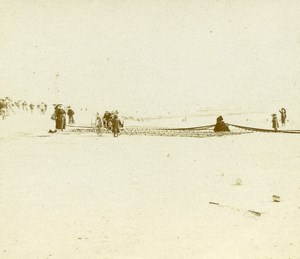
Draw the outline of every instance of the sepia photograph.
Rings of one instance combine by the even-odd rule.
[[[296,0],[68,0],[0,0],[0,258],[7,259],[300,259],[300,3]]]

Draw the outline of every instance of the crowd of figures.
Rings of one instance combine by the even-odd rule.
[[[2,120],[6,119],[11,113],[15,114],[17,110],[22,110],[26,112],[30,112],[32,114],[36,111],[43,115],[45,115],[47,111],[48,107],[45,102],[35,103],[24,100],[14,100],[9,97],[0,98],[0,113]],[[101,136],[105,130],[106,130],[112,133],[114,137],[119,137],[121,130],[124,126],[124,121],[120,116],[118,110],[112,111],[107,111],[101,116],[97,111],[95,120],[93,124],[95,128],[98,135]],[[54,111],[51,117],[51,119],[55,121],[55,130],[49,130],[50,133],[54,133],[58,131],[63,131],[66,127],[67,123],[70,125],[75,124],[74,114],[75,113],[71,106],[63,107],[63,104],[54,104]],[[214,129],[215,132],[223,132],[230,131],[228,126],[224,121],[223,117],[219,116],[216,120],[216,123]],[[285,108],[279,109],[281,126],[284,127],[287,121],[287,112]],[[276,114],[274,113],[272,116],[272,127],[276,132],[279,127],[279,122]]]
[[[103,134],[104,130],[108,130],[108,131],[112,132],[112,133],[114,137],[118,137],[121,133],[121,128],[125,127],[124,126],[124,120],[120,117],[119,112],[120,111],[116,110],[114,111],[108,112],[110,111],[105,111],[104,115],[101,117],[102,116],[98,113],[96,113],[95,125],[97,129],[96,133],[100,136]]]
[[[11,113],[15,114],[16,110],[22,110],[27,112],[30,111],[32,115],[35,109],[36,110],[40,112],[40,113],[44,115],[46,113],[47,109],[47,104],[43,102],[36,104],[32,102],[28,102],[25,100],[14,100],[9,97],[5,97],[0,99],[0,111],[1,117],[3,120],[9,117],[10,113]]]
[[[109,112],[107,110],[102,117],[97,111],[94,124],[96,131],[97,135],[101,136],[105,130],[111,131],[114,137],[118,137],[121,133],[121,129],[124,125],[124,122],[119,115],[119,112],[117,110]],[[66,128],[67,120],[66,116],[68,116],[68,124],[70,125],[75,124],[74,114],[76,114],[70,105],[65,108],[64,109],[62,104],[55,104],[54,111],[51,117],[51,119],[55,121],[55,130],[49,130],[49,133],[55,133],[58,131],[62,131]]]

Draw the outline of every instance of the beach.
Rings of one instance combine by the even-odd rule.
[[[0,258],[188,258],[300,258],[300,178],[299,174],[300,154],[300,135],[290,134],[254,133],[238,135],[203,138],[132,136],[125,135],[115,138],[108,134],[98,137],[94,133],[78,134],[68,131],[56,134],[48,134],[48,129],[53,128],[53,121],[49,120],[49,115],[12,116],[0,124],[1,136],[0,215]],[[280,202],[273,202],[272,195],[280,196]]]
[[[1,0],[0,5],[0,85],[0,259],[293,259],[300,259],[300,69],[300,1],[196,1],[25,1]],[[73,123],[64,129],[66,120]]]

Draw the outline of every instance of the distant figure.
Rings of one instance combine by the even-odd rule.
[[[103,132],[103,125],[104,127],[103,121],[99,113],[96,113],[95,125],[96,127],[96,132],[98,136],[102,136]]]
[[[105,129],[106,128],[108,128],[108,122],[110,121],[111,117],[111,113],[107,111],[106,110],[103,116],[103,121]]]
[[[0,99],[0,113],[3,120],[5,119],[6,115],[7,105],[4,99]]]
[[[69,119],[69,124],[74,124],[75,123],[74,116],[75,112],[71,109],[71,106],[68,106],[68,111],[67,112]]]
[[[281,110],[279,110],[279,111],[281,115],[281,120],[282,126],[285,126],[287,116],[286,113],[286,109],[285,108],[281,108]]]
[[[216,124],[214,128],[214,132],[228,132],[230,131],[229,127],[225,123],[222,116],[219,116],[216,121]]]
[[[48,104],[44,103],[45,111],[46,113],[47,109],[47,105]]]
[[[42,102],[40,105],[41,114],[44,115],[45,113],[46,107],[45,109],[45,104]]]
[[[20,100],[16,101],[15,100],[15,104],[18,109],[22,108],[21,107],[21,105],[22,101]]]
[[[34,108],[34,104],[31,103],[29,106],[31,113],[32,115]]]
[[[56,130],[60,130],[63,131],[65,129],[66,125],[66,113],[64,109],[63,109],[61,104],[60,104],[55,107],[56,123]]]
[[[8,117],[11,110],[14,114],[15,112],[13,109],[13,105],[14,107],[12,99],[8,97],[6,97],[4,101],[5,101],[7,109],[6,107],[6,117],[7,115]]]
[[[22,104],[22,106],[23,110],[28,111],[28,105],[26,101],[25,100]]]
[[[118,119],[118,115],[114,115],[112,122],[112,130],[114,137],[118,137],[118,136],[120,133],[121,122],[119,118]]]
[[[279,127],[278,118],[277,120],[277,115],[276,114],[272,114],[272,126],[274,130],[274,131],[278,131],[277,130]]]

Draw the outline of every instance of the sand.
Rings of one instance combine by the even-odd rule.
[[[71,133],[47,134],[48,129],[54,126],[49,119],[50,113],[43,117],[39,115],[25,115],[21,113],[0,122],[0,162],[1,166],[0,183],[0,258],[63,258],[215,258],[300,258],[300,135],[257,133],[231,136],[207,138],[154,137],[121,135],[118,139],[108,135],[97,137],[93,134],[77,134]],[[280,195],[280,202],[272,202],[272,195]],[[253,214],[249,210],[260,212],[260,216]]]

